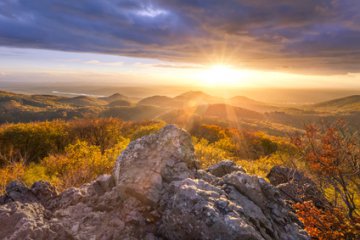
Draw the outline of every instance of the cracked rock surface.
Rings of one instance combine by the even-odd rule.
[[[309,239],[301,224],[276,188],[261,178],[246,174],[244,169],[229,161],[219,163],[206,170],[199,170],[190,136],[187,132],[172,125],[168,125],[157,133],[133,141],[118,158],[112,175],[104,175],[92,182],[77,188],[71,188],[59,194],[51,185],[45,182],[37,182],[30,189],[19,182],[9,184],[5,195],[0,197],[0,239],[144,239],[152,240],[161,239],[222,239],[226,240],[239,239],[282,239],[286,240]]]

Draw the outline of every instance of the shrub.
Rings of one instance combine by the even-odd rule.
[[[338,122],[329,126],[323,126],[307,125],[305,134],[294,136],[292,141],[301,153],[308,171],[315,176],[322,186],[331,186],[341,198],[348,211],[349,218],[352,218],[357,209],[356,200],[359,196],[360,179],[359,175],[360,171],[360,137],[358,133],[351,133],[347,127],[342,122]]]
[[[99,175],[111,172],[113,168],[116,158],[127,145],[128,144],[128,140],[123,139],[112,148],[107,150],[102,154],[99,146],[90,145],[86,142],[82,141],[78,141],[74,144],[67,146],[63,155],[52,155],[45,158],[40,165],[46,168],[46,174],[49,180],[60,189],[64,189],[69,187],[78,186],[95,179]]]
[[[326,240],[357,239],[358,236],[360,236],[360,218],[353,219],[356,221],[351,222],[346,216],[341,209],[336,208],[330,209],[325,210],[316,208],[312,202],[308,200],[308,202],[294,204],[293,206],[299,219],[303,222],[305,226],[305,230],[310,234],[313,239]]]
[[[4,192],[5,190],[6,185],[10,182],[14,180],[21,180],[23,176],[25,171],[25,167],[23,163],[13,163],[3,168],[0,168],[0,194]]]
[[[210,144],[206,139],[202,139],[200,140],[194,137],[193,136],[193,141],[195,152],[196,158],[200,161],[201,167],[205,168],[210,166],[222,160],[231,158],[230,157],[230,155],[225,151],[217,147],[213,144]]]
[[[3,159],[0,159],[0,162],[5,163],[10,159],[18,161],[23,160],[27,163],[39,161],[41,159],[51,153],[62,151],[69,142],[68,135],[66,129],[66,123],[59,121],[52,122],[48,122],[20,124],[11,124],[1,127],[0,132],[0,152]]]

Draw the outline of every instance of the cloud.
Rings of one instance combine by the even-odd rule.
[[[96,60],[88,60],[90,61],[85,61],[85,64],[88,64],[102,66],[108,66],[119,67],[124,65],[124,62],[104,62]]]
[[[196,0],[113,0],[105,1],[89,0],[84,5],[81,1],[43,0],[32,1],[24,0],[1,0],[0,5],[0,45],[16,47],[50,49],[68,51],[91,52],[140,57],[195,63],[202,63],[222,61],[246,67],[309,73],[336,73],[359,72],[360,50],[360,0],[305,0],[299,1],[277,0],[229,0],[225,1],[211,0],[204,1]]]
[[[197,65],[193,64],[192,65],[188,64],[184,65],[186,64],[156,64],[152,65],[153,67],[162,68],[168,68],[185,69],[200,69],[205,67],[201,65]]]

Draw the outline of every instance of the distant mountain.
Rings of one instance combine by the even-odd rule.
[[[46,95],[26,95],[0,91],[0,123],[11,122],[19,122],[40,121],[58,119],[91,118],[102,117],[117,117],[122,119],[135,121],[144,120],[161,119],[170,123],[177,123],[183,126],[195,120],[228,124],[241,124],[252,129],[257,129],[262,124],[261,129],[273,129],[274,124],[280,124],[280,129],[284,125],[301,129],[306,124],[323,120],[330,122],[340,118],[345,120],[353,127],[357,127],[360,117],[360,94],[307,106],[297,106],[293,108],[276,107],[242,96],[238,96],[228,99],[215,97],[199,91],[192,91],[181,94],[173,98],[164,96],[154,96],[142,99],[135,105],[135,99],[131,99],[121,94],[114,94],[108,97],[98,98],[83,96],[69,98],[60,96]]]
[[[62,97],[54,95],[31,95],[31,97],[34,101],[35,100],[43,102],[51,102],[53,103],[58,101],[64,97]]]
[[[150,106],[167,107],[179,107],[181,103],[178,101],[172,98],[165,96],[161,96],[158,95],[149,97],[143,99],[138,102],[138,105],[146,105]]]
[[[251,99],[244,96],[238,96],[228,99],[212,96],[200,91],[190,91],[179,95],[173,98],[165,96],[154,96],[145,98],[139,101],[137,105],[146,105],[162,107],[171,108],[177,108],[192,107],[201,105],[214,104],[225,104],[260,112],[265,112],[274,111],[278,110],[278,107],[273,106]]]
[[[213,104],[203,107],[199,106],[198,111],[203,115],[209,117],[216,117],[224,120],[235,121],[236,121],[240,119],[263,119],[264,117],[262,114],[251,110],[238,107],[236,107],[226,104]]]
[[[175,99],[181,100],[185,100],[200,99],[198,98],[204,99],[208,98],[209,99],[214,98],[214,97],[205,93],[201,91],[188,91],[190,92],[186,92],[175,97]]]
[[[235,106],[253,110],[255,111],[264,112],[274,111],[278,110],[278,107],[272,106],[265,103],[254,100],[244,96],[236,96],[232,98],[230,98],[227,102],[227,103],[232,105]]]
[[[174,110],[170,112],[166,113],[159,117],[163,120],[170,123],[174,123],[184,125],[195,120],[195,119],[208,120],[220,122],[236,122],[240,120],[264,120],[264,115],[260,113],[246,109],[232,106],[225,104],[209,104],[207,105],[200,105],[193,107],[188,107]]]
[[[360,111],[360,95],[353,95],[347,97],[341,98],[319,103],[312,105],[315,109],[323,110],[336,111],[340,112],[349,111]]]
[[[116,107],[107,109],[103,111],[100,115],[100,117],[112,117],[119,118],[126,121],[140,121],[156,119],[157,118],[165,112],[166,111],[162,108],[157,107],[153,106],[141,106],[137,105],[139,106],[127,107]]]
[[[119,93],[115,93],[115,94],[105,97],[101,97],[97,99],[105,101],[109,103],[116,101],[123,100],[128,100],[128,97]]]
[[[48,107],[54,104],[53,102],[45,101],[34,98],[33,97],[28,95],[18,94],[2,91],[0,91],[0,108],[3,107],[8,107],[12,106],[15,108],[37,108]]]
[[[103,100],[90,97],[86,96],[76,96],[78,97],[68,98],[63,98],[59,100],[59,102],[69,104],[76,106],[102,106],[107,104],[107,102]]]
[[[243,105],[248,104],[264,104],[260,102],[249,98],[244,96],[236,96],[231,98],[228,100],[232,103],[243,104]]]
[[[192,107],[200,105],[210,104],[217,103],[223,103],[224,99],[212,96],[207,94],[200,91],[190,91],[177,96],[173,98],[165,96],[161,96],[155,95],[157,96],[148,97],[143,99],[138,102],[138,105],[148,105],[161,107],[172,108],[177,108]]]
[[[174,100],[181,102],[183,107],[187,107],[201,105],[207,104],[222,103],[224,102],[224,99],[222,98],[212,96],[200,91],[190,91],[185,93],[184,93],[175,97]]]
[[[116,100],[111,102],[106,106],[111,107],[117,107],[126,106],[130,106],[131,104],[132,103],[126,100]]]

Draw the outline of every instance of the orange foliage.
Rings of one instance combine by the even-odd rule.
[[[305,226],[305,230],[310,234],[313,239],[324,240],[356,239],[357,236],[360,236],[360,218],[356,218],[351,222],[343,213],[340,209],[336,208],[329,210],[324,210],[316,208],[312,202],[308,201],[303,203],[297,203],[293,205],[296,211],[298,218],[302,221]]]
[[[357,209],[356,199],[358,198],[358,192],[355,190],[360,188],[360,180],[359,176],[360,170],[360,137],[356,132],[352,133],[343,122],[337,122],[329,126],[325,126],[320,127],[313,125],[307,126],[305,134],[301,136],[297,136],[293,137],[292,142],[301,152],[308,171],[313,174],[322,185],[331,186],[340,195],[343,202],[348,209],[348,216],[352,218]]]

